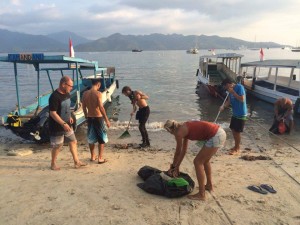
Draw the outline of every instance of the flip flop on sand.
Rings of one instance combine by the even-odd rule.
[[[98,164],[103,164],[109,161],[106,159],[102,160],[104,161],[98,161]]]
[[[267,184],[261,184],[260,187],[266,190],[271,193],[277,193],[277,192],[271,185]]]
[[[240,153],[240,151],[238,151],[232,150],[228,152],[228,155],[239,155]]]
[[[247,187],[248,189],[261,194],[268,194],[268,192],[264,190],[259,186],[253,185]]]

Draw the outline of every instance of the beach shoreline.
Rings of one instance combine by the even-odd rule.
[[[243,135],[241,156],[231,156],[226,154],[233,143],[230,130],[225,128],[228,137],[225,145],[212,159],[212,167],[214,187],[214,193],[205,192],[207,200],[203,202],[190,200],[186,197],[171,199],[161,196],[149,194],[138,188],[136,184],[142,182],[137,173],[140,168],[146,165],[166,170],[172,160],[175,148],[175,138],[163,130],[149,133],[152,147],[148,149],[138,149],[134,147],[139,143],[141,138],[138,131],[130,131],[131,137],[126,139],[117,139],[124,132],[120,130],[109,130],[109,143],[105,148],[105,157],[109,162],[102,164],[89,161],[90,155],[84,136],[84,128],[78,139],[78,151],[80,160],[89,164],[86,168],[75,169],[68,147],[64,146],[58,157],[57,163],[61,167],[60,171],[50,171],[50,144],[39,145],[31,143],[14,143],[1,141],[0,154],[0,181],[2,189],[0,193],[0,224],[154,224],[267,224],[300,224],[300,185],[299,152],[272,139],[269,135],[265,135],[263,131],[257,132],[257,128],[248,124]],[[181,165],[181,171],[189,174],[197,185],[192,193],[196,193],[198,186],[193,165],[193,160],[199,148],[194,142],[190,142],[188,152]],[[263,183],[270,184],[277,190],[276,194],[263,195],[247,189],[248,185],[258,185]],[[261,156],[269,156],[273,160],[261,160],[249,161],[241,159],[242,155]],[[13,150],[17,152],[33,151],[27,155],[19,156],[7,156]]]

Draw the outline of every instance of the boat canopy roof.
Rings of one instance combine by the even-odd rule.
[[[15,54],[9,54],[6,56],[1,56],[0,58],[0,62],[7,62],[16,63],[31,64],[35,65],[40,64],[70,64],[68,63],[74,64],[78,64],[78,67],[93,68],[97,69],[98,67],[98,62],[96,61],[91,61],[79,58],[65,56],[63,55],[49,55],[47,56],[42,53],[28,53],[30,54],[25,53],[25,54],[21,53],[17,53]]]
[[[235,58],[241,58],[245,55],[243,55],[235,53],[220,53],[222,54],[208,55],[204,55],[200,57],[203,58],[214,58],[218,59],[219,58],[225,58],[223,59],[230,58],[228,59]]]
[[[293,60],[289,59],[285,60],[278,60],[274,59],[276,60],[270,60],[258,61],[243,63],[242,62],[241,67],[274,67],[291,68],[300,68],[300,60]]]

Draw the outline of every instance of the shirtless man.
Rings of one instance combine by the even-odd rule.
[[[91,154],[91,162],[96,160],[95,150],[94,152],[95,145],[98,141],[98,163],[101,164],[107,162],[107,160],[103,158],[104,148],[104,144],[108,142],[108,139],[104,122],[104,120],[108,128],[110,127],[110,123],[106,114],[105,108],[103,106],[102,99],[102,95],[99,90],[101,85],[100,79],[92,79],[92,85],[91,89],[85,92],[82,99],[82,105],[84,114],[87,119],[88,125],[88,130],[87,134],[89,146]]]
[[[139,128],[142,138],[142,144],[140,144],[140,147],[144,148],[145,147],[149,147],[150,143],[147,130],[146,129],[146,123],[149,117],[150,113],[150,109],[146,101],[149,97],[145,94],[140,91],[132,91],[130,87],[126,86],[122,88],[122,93],[130,99],[133,106],[133,110],[130,115],[133,116],[137,109],[138,105],[139,109],[136,114],[136,119],[139,120]]]

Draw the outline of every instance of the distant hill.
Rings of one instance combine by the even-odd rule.
[[[68,31],[64,31],[47,35],[33,35],[0,29],[0,52],[68,52],[68,40],[70,36],[74,46],[75,52],[86,52],[109,51],[131,51],[132,49],[153,50],[186,50],[196,46],[196,47],[200,49],[238,49],[241,45],[250,48],[274,48],[282,47],[284,46],[273,42],[249,42],[229,37],[210,36],[202,35],[198,36],[194,35],[185,36],[180,34],[170,34],[166,35],[162,34],[138,35],[123,35],[118,33],[92,41]]]
[[[256,42],[258,43],[243,41],[243,40],[227,37],[212,36],[200,35],[201,36],[192,35],[186,36],[178,34],[162,35],[164,34],[136,35],[124,35],[117,33],[108,37],[95,40],[85,44],[81,44],[76,46],[76,51],[89,51],[87,52],[96,51],[129,51],[133,49],[152,50],[186,50],[196,46],[200,49],[237,49],[241,46],[252,48],[277,48],[283,46],[273,42]]]
[[[0,52],[6,52],[4,53],[15,52],[44,52],[51,51],[53,52],[68,51],[68,46],[65,45],[57,41],[47,37],[43,35],[33,35],[16,32],[12,32],[7,30],[1,29],[0,30]]]
[[[60,31],[62,32],[51,33],[53,34],[48,34],[47,37],[51,38],[64,44],[68,43],[69,42],[69,38],[71,38],[73,45],[84,44],[89,42],[92,40],[87,39],[76,34],[72,32],[66,31]]]

